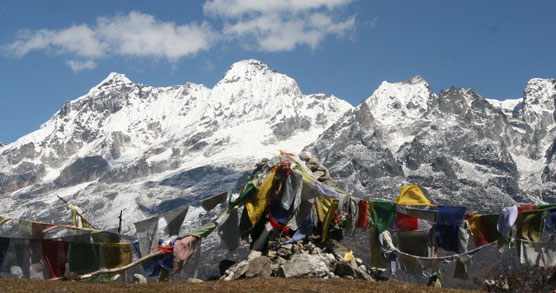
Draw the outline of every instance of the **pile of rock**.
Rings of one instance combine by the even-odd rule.
[[[360,258],[350,257],[348,250],[337,241],[333,239],[328,239],[326,243],[317,245],[309,240],[300,241],[292,243],[284,244],[273,249],[267,250],[264,254],[259,251],[251,251],[247,259],[233,265],[226,269],[223,273],[220,279],[225,280],[234,280],[243,278],[262,277],[306,277],[327,279],[332,278],[362,279],[373,281],[374,280]]]
[[[300,159],[305,162],[305,164],[312,173],[313,176],[319,181],[327,184],[332,186],[335,185],[335,182],[330,175],[329,170],[323,165],[319,162],[316,156],[312,155],[308,152],[302,152],[298,155]]]

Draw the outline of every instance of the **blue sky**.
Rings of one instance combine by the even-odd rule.
[[[212,88],[233,62],[251,58],[266,62],[271,68],[295,78],[304,94],[322,92],[335,95],[356,105],[369,96],[383,80],[397,82],[421,74],[436,92],[451,87],[472,87],[485,97],[503,99],[520,97],[528,80],[535,77],[556,78],[556,1],[503,1],[497,0],[463,1],[285,0],[125,1],[60,1],[0,0],[0,142],[7,144],[36,129],[47,120],[66,102],[82,95],[112,72],[124,73],[134,82],[157,86],[166,86],[195,82]]]

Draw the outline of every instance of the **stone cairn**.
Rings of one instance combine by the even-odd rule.
[[[257,277],[282,277],[286,278],[295,277],[303,277],[327,279],[332,278],[361,279],[374,281],[373,272],[367,269],[361,259],[350,255],[350,251],[338,242],[334,236],[338,234],[330,230],[328,239],[322,244],[320,233],[315,232],[305,239],[291,243],[280,245],[280,235],[272,232],[267,241],[266,248],[261,251],[251,250],[246,260],[236,263],[226,260],[220,263],[221,280],[232,280]],[[330,176],[327,168],[320,164],[316,157],[304,152],[299,154],[300,159],[304,161],[308,168],[318,180],[332,186],[334,182]],[[331,230],[337,230],[337,227],[332,227]]]
[[[262,277],[282,277],[286,278],[295,277],[304,277],[328,279],[333,278],[362,279],[372,281],[376,280],[371,276],[371,272],[366,268],[361,259],[353,257],[347,262],[344,258],[349,251],[335,239],[329,239],[324,243],[316,245],[310,240],[299,241],[282,245],[275,249],[267,250],[263,256],[263,252],[252,250],[247,259],[233,265],[226,269],[222,267],[224,262],[221,262],[221,270],[223,270],[220,280],[233,280],[245,278]]]

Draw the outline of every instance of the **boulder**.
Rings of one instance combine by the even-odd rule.
[[[258,256],[260,257],[256,257],[249,260],[249,265],[245,275],[246,278],[257,277],[270,277],[272,272],[271,263],[270,259],[268,257],[262,256]]]
[[[315,277],[323,277],[329,275],[329,264],[332,264],[328,258],[317,255],[312,255],[305,253],[302,254],[296,254],[292,256],[288,262],[280,267],[280,275],[287,278],[296,276],[315,275]]]

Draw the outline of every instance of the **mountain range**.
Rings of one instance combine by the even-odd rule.
[[[240,189],[258,161],[275,155],[281,150],[297,153],[305,150],[315,155],[328,168],[338,187],[361,198],[394,200],[402,184],[418,184],[433,202],[439,204],[468,206],[470,212],[490,212],[511,204],[535,204],[556,202],[556,107],[556,80],[533,78],[527,84],[522,98],[502,101],[485,98],[472,89],[454,87],[435,93],[420,75],[398,83],[383,82],[370,97],[356,107],[332,95],[302,93],[294,79],[270,69],[268,65],[256,60],[245,60],[233,64],[220,81],[211,88],[191,83],[169,87],[155,87],[134,83],[123,74],[113,73],[83,96],[68,102],[37,130],[5,146],[0,145],[0,215],[47,222],[69,223],[69,212],[59,196],[80,207],[92,222],[103,228],[116,227],[121,209],[124,215],[123,232],[134,233],[133,223],[183,205],[192,205],[183,229],[189,231],[210,220],[217,212],[206,212],[199,205],[200,200],[223,191]]]

